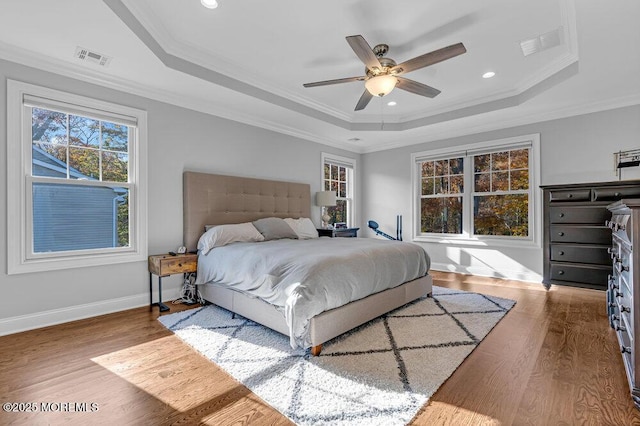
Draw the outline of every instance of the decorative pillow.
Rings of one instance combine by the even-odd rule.
[[[288,238],[293,239],[297,239],[298,237],[294,231],[283,219],[272,217],[270,218],[264,218],[252,222],[255,227],[264,237],[264,241]]]
[[[315,226],[312,221],[308,218],[301,218],[297,219],[289,218],[283,219],[294,231],[297,235],[299,239],[314,239],[319,237],[318,232]]]
[[[255,242],[264,241],[263,235],[256,229],[252,223],[248,222],[239,224],[229,224],[204,227],[209,229],[200,237],[197,248],[200,254],[207,254],[212,248],[219,247],[235,242]]]

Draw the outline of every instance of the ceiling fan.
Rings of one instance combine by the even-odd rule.
[[[363,110],[374,96],[382,97],[389,93],[396,87],[412,93],[431,98],[437,96],[441,91],[430,86],[399,76],[406,73],[429,66],[465,53],[466,49],[462,42],[430,52],[398,64],[393,59],[385,57],[390,47],[385,44],[378,44],[372,49],[366,40],[360,35],[346,36],[347,41],[357,56],[365,65],[365,76],[361,76],[322,81],[303,84],[304,87],[313,87],[359,81],[365,81],[365,90],[355,107],[355,111]]]

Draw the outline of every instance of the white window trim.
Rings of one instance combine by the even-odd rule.
[[[321,177],[321,190],[324,190],[324,166],[326,162],[344,165],[351,168],[351,173],[349,185],[349,189],[351,196],[351,208],[349,211],[349,215],[348,222],[350,227],[358,227],[355,222],[357,205],[356,200],[356,167],[357,163],[356,159],[322,152],[321,155],[321,171],[320,169]]]
[[[13,274],[48,271],[147,260],[147,111],[114,104],[27,83],[7,79],[7,274]],[[136,118],[137,123],[134,147],[129,154],[136,162],[129,172],[135,195],[130,214],[131,246],[129,250],[110,253],[108,249],[82,253],[60,252],[55,255],[32,257],[29,252],[31,233],[29,197],[26,192],[30,179],[30,168],[31,150],[24,147],[24,132],[30,128],[31,117],[23,117],[23,100],[25,95],[31,95],[103,111],[117,111],[117,113]]]
[[[465,245],[495,247],[508,247],[541,248],[541,240],[542,197],[539,186],[540,178],[540,134],[529,134],[520,136],[488,141],[465,145],[419,152],[411,154],[412,186],[412,239],[416,242],[424,242],[454,245]],[[420,170],[418,166],[418,161],[464,156],[466,164],[468,156],[498,149],[511,149],[528,142],[531,148],[529,162],[530,171],[533,175],[531,186],[531,197],[529,205],[531,221],[529,225],[529,238],[519,238],[500,236],[481,236],[442,234],[420,235],[420,205],[418,201],[420,194]],[[470,229],[471,214],[464,213],[470,211],[472,191],[465,172],[465,187],[463,200],[463,229]]]

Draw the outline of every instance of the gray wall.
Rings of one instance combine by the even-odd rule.
[[[7,170],[6,147],[6,79],[22,81],[142,109],[148,111],[148,211],[148,254],[165,253],[182,244],[182,174],[184,170],[229,174],[310,183],[312,194],[320,189],[321,165],[321,151],[356,159],[360,163],[360,155],[269,131],[97,86],[5,61],[0,60],[0,130],[0,175],[5,183]],[[2,291],[2,308],[0,312],[0,333],[30,324],[39,325],[148,304],[148,278],[146,261],[99,267],[91,267],[41,273],[7,275],[6,252],[0,255],[0,287]],[[6,217],[7,207],[6,184],[0,186],[0,241],[7,241]],[[163,280],[163,295],[167,298],[177,297],[181,278],[175,276]],[[312,206],[312,219],[319,226],[320,209]]]
[[[619,180],[614,169],[613,152],[640,148],[640,105],[612,110],[450,139],[443,140],[363,155],[362,172],[365,179],[362,196],[363,203],[361,207],[363,222],[372,219],[377,221],[385,232],[395,235],[395,220],[397,214],[403,215],[405,241],[411,237],[412,210],[411,154],[440,148],[451,147],[536,133],[540,134],[541,185]],[[542,275],[542,248],[485,248],[476,245],[429,243],[422,243],[432,257],[434,269],[539,282]],[[623,170],[622,179],[640,179],[640,168],[629,168]],[[363,235],[374,235],[368,229]]]
[[[640,147],[640,106],[614,110],[362,155],[344,151],[86,83],[5,61],[0,60],[0,129],[6,129],[6,79],[14,79],[146,110],[149,124],[149,185],[148,250],[150,254],[163,253],[176,248],[182,241],[182,171],[187,170],[296,181],[310,183],[312,193],[320,189],[320,154],[326,152],[357,159],[358,224],[364,236],[374,236],[366,227],[366,220],[377,220],[384,231],[394,234],[396,214],[404,215],[406,241],[410,235],[411,209],[411,153],[452,146],[534,133],[541,133],[542,184],[616,180],[612,152]],[[2,308],[0,312],[0,334],[143,305],[148,301],[148,278],[146,262],[140,262],[30,274],[6,275],[6,252],[0,255],[0,287],[2,291]],[[425,244],[437,269],[537,281],[542,272],[542,249],[484,249],[480,247]],[[0,185],[0,240],[6,241],[7,186]],[[179,276],[164,280],[165,299],[177,297],[180,284]],[[625,169],[623,179],[640,178],[640,168]],[[6,155],[0,155],[0,174],[5,182],[7,164]],[[6,130],[0,131],[1,151],[6,153]],[[313,206],[312,218],[318,225],[320,209]]]

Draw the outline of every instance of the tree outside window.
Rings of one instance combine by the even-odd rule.
[[[352,226],[353,190],[353,168],[346,165],[333,163],[326,160],[323,164],[323,188],[327,191],[332,191],[336,193],[336,206],[331,206],[327,207],[327,213],[331,218],[329,223],[345,223],[349,226]]]
[[[129,130],[128,126],[67,113],[40,108],[32,108],[32,177],[53,178],[49,181],[38,181],[33,183],[33,249],[34,253],[129,246],[129,188],[117,184],[129,182]],[[110,185],[75,185],[70,181],[83,181],[113,183]],[[67,181],[64,185],[59,179]]]
[[[530,168],[532,147],[522,143],[515,143],[516,146],[498,150],[487,148],[484,152],[477,150],[472,154],[430,158],[421,158],[416,155],[418,203],[416,210],[418,216],[418,236],[441,235],[449,235],[455,238],[480,238],[487,237],[521,239],[530,239],[532,219],[532,182],[533,176]]]

